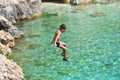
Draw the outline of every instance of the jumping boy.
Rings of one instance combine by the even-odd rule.
[[[65,32],[66,28],[65,24],[61,24],[59,28],[59,30],[57,30],[52,41],[51,40],[51,44],[54,43],[54,46],[57,47],[61,48],[63,51],[62,55],[64,56],[63,59],[64,61],[68,61],[66,55],[67,50],[66,45],[66,43],[65,43],[61,41],[60,42],[60,37],[63,32]]]

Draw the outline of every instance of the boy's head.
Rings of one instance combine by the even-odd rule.
[[[66,25],[65,24],[61,24],[59,28],[59,31],[60,29],[62,33],[63,32],[66,30]]]

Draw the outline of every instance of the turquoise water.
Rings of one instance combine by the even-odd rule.
[[[25,74],[25,80],[120,80],[120,26],[120,7],[119,3],[110,4],[104,5],[99,4],[95,4],[80,6],[74,6],[66,4],[47,3],[43,3],[42,5],[43,9],[43,13],[42,17],[40,17],[34,20],[21,22],[17,25],[20,29],[22,31],[25,33],[25,37],[20,40],[17,45],[14,49],[13,53],[14,57],[14,61],[15,61],[22,67]],[[61,51],[60,49],[56,48],[52,45],[49,44],[51,41],[54,35],[54,33],[63,22],[67,25],[67,29],[65,33],[62,34],[61,40],[67,43],[67,46],[68,50],[67,55],[70,60],[70,62],[66,62],[62,60]]]

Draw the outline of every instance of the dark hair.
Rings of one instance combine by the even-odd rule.
[[[66,29],[66,25],[65,24],[61,24],[59,28],[60,30],[65,29]]]

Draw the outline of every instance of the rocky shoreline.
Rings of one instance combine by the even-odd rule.
[[[25,35],[20,31],[19,31],[17,27],[12,24],[16,23],[17,21],[21,21],[25,19],[29,19],[40,16],[42,14],[41,11],[41,0],[0,0],[0,54],[1,52],[0,57],[0,80],[24,80],[24,75],[22,69],[14,62],[13,61],[6,58],[7,55],[11,55],[12,54],[12,50],[11,50],[15,45],[15,39],[21,38],[21,37]]]
[[[8,59],[4,56],[0,54],[0,80],[24,80],[24,75],[22,70],[16,63],[11,60]]]
[[[1,16],[0,17],[0,80],[22,80],[24,79],[24,75],[22,69],[14,62],[13,61],[6,58],[7,55],[11,55],[12,53],[12,52],[11,48],[15,46],[15,39],[18,38],[22,37],[24,34],[18,30],[18,28],[11,24],[8,20]],[[3,56],[2,54],[3,52]]]
[[[40,16],[42,14],[41,7],[41,0],[0,0],[0,53],[4,53],[2,54],[0,54],[0,80],[24,80],[24,75],[22,69],[14,62],[13,61],[6,58],[6,55],[11,55],[12,53],[12,52],[11,48],[15,46],[15,40],[17,37],[17,39],[25,35],[20,31],[18,30],[19,29],[12,24],[16,23],[17,21],[21,21],[25,19],[32,19],[32,18]],[[106,3],[120,2],[119,0],[61,0],[65,3],[75,4],[77,5],[82,4],[95,3],[108,4]]]

